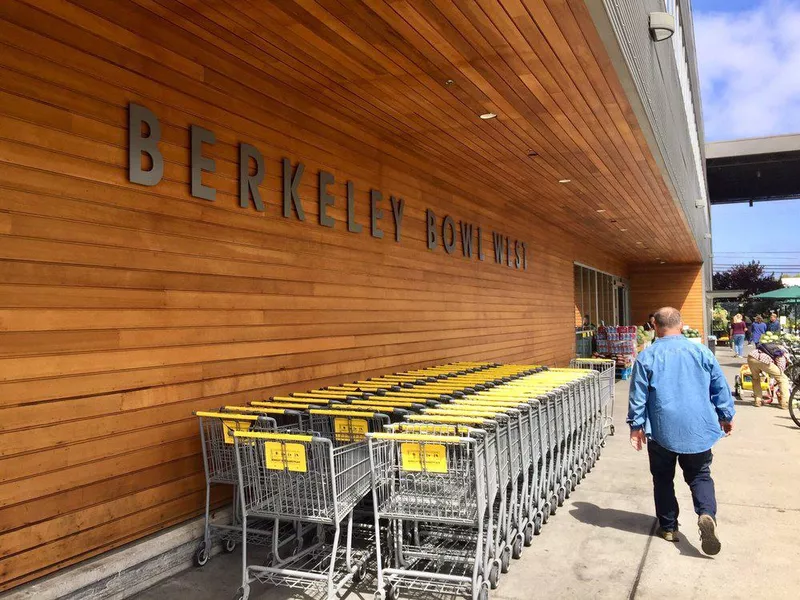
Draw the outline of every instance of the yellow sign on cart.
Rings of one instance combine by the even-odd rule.
[[[446,451],[445,446],[440,444],[424,444],[413,442],[401,443],[402,470],[406,471],[417,472],[448,473]]]
[[[267,468],[271,470],[285,470],[304,473],[307,472],[307,466],[305,446],[299,443],[271,442],[265,442],[265,458]]]
[[[225,444],[234,444],[233,431],[248,431],[252,423],[249,421],[245,421],[223,420],[222,424],[223,428],[223,436]]]
[[[368,431],[368,424],[366,419],[352,419],[344,417],[336,417],[334,421],[335,437],[336,441],[360,441],[364,440]]]

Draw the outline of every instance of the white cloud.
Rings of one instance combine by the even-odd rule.
[[[768,0],[757,3],[753,9],[735,13],[696,13],[695,18],[695,32],[701,83],[706,139],[710,141],[792,133],[800,133],[800,0]]]

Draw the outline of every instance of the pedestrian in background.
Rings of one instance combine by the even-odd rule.
[[[776,313],[772,312],[769,317],[769,321],[767,324],[767,331],[776,333],[780,333],[781,329],[781,326]]]
[[[759,343],[762,336],[767,330],[767,325],[763,321],[762,315],[756,315],[753,323],[751,328],[752,330],[752,343],[756,345]]]
[[[645,333],[645,347],[649,347],[655,339],[656,330],[655,323],[655,319],[654,314],[649,314],[648,319],[643,326],[643,329]]]
[[[743,358],[746,324],[744,323],[742,315],[737,313],[733,318],[730,333],[734,346],[734,350],[736,357]]]
[[[714,355],[704,345],[692,343],[682,333],[681,314],[675,308],[665,307],[655,313],[658,342],[640,353],[634,365],[630,390],[628,419],[631,445],[638,451],[647,445],[650,467],[654,488],[655,509],[659,524],[657,535],[670,542],[679,542],[678,527],[679,506],[675,495],[674,482],[676,463],[680,464],[684,478],[690,488],[699,526],[702,549],[708,555],[717,555],[722,547],[716,529],[717,502],[710,468],[713,458],[711,447],[722,437],[731,433],[735,411],[730,388]]]
[[[789,380],[785,373],[788,363],[784,348],[778,344],[772,343],[768,344],[758,344],[754,350],[748,355],[748,365],[751,371],[754,400],[754,405],[759,408],[762,404],[761,373],[765,373],[778,381],[780,393],[780,409],[788,409],[789,389]],[[772,403],[771,399],[767,402]]]

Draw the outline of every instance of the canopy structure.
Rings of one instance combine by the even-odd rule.
[[[759,294],[754,296],[755,299],[775,300],[787,303],[791,303],[800,302],[800,286],[793,286]]]
[[[758,299],[773,300],[777,303],[793,305],[789,311],[794,313],[795,327],[798,320],[800,305],[800,286],[791,286],[780,289],[760,294],[752,297]]]

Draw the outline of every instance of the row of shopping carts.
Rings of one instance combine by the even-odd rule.
[[[485,599],[505,572],[595,463],[608,430],[609,395],[596,368],[549,369],[537,366],[462,362],[399,373],[341,385],[198,413],[207,478],[206,530],[195,560],[200,564],[207,562],[213,542],[219,541],[227,552],[242,543],[242,584],[237,597],[247,599],[254,581],[310,591],[318,587],[332,599],[347,586],[375,571],[376,598],[396,600],[402,591]],[[217,525],[210,521],[211,484],[230,484],[235,492],[232,523]],[[269,550],[259,560],[249,558],[257,546]]]
[[[603,419],[604,425],[608,430],[609,435],[614,435],[615,431],[613,420],[615,397],[616,369],[616,361],[612,359],[602,358],[575,358],[570,361],[570,367],[575,368],[592,369],[598,371],[600,377],[601,397],[603,400]]]

